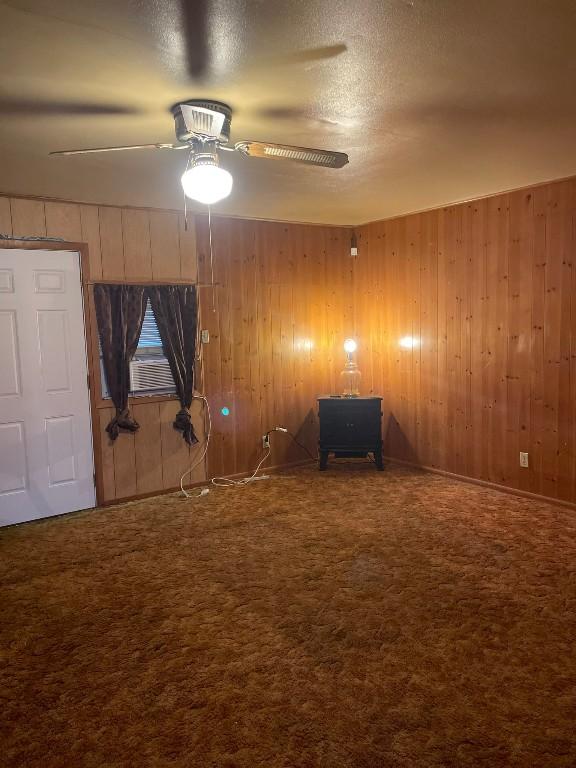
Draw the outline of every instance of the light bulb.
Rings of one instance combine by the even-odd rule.
[[[217,202],[227,197],[231,193],[233,182],[233,177],[228,171],[214,164],[200,164],[186,170],[181,179],[185,195],[190,198],[204,204],[209,205]]]
[[[357,347],[357,342],[353,339],[350,338],[345,340],[344,345],[344,351],[350,354],[356,351]]]

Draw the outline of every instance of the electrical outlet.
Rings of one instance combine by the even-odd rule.
[[[270,438],[268,434],[262,436],[262,445],[264,450],[268,450],[270,447]]]
[[[520,452],[520,466],[526,468],[528,468],[529,464],[528,452]]]
[[[205,344],[209,343],[210,339],[210,335],[209,330],[205,329],[204,328],[201,332],[201,341],[204,345]]]

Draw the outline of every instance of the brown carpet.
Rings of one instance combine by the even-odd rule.
[[[372,467],[346,465],[321,474],[308,468],[239,490],[221,489],[198,501],[164,497],[0,531],[1,734],[0,765],[31,768],[163,767],[210,768],[387,768],[518,766],[536,768],[576,766],[576,512],[398,468],[377,474]]]

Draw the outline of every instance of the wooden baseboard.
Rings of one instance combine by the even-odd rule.
[[[452,479],[488,488],[508,494],[526,498],[537,501],[576,510],[576,503],[538,494],[491,482],[451,472],[444,470],[386,456],[384,461],[399,465],[410,467],[435,474]]]
[[[156,491],[106,501],[96,508],[110,507],[154,497],[172,494],[181,490],[180,486]],[[278,474],[285,470],[309,464],[317,463],[311,459],[306,459],[295,462],[264,467],[261,470],[261,474]],[[187,490],[204,486],[209,486],[211,482],[210,478],[185,485],[184,488]],[[254,470],[227,475],[226,478],[239,479],[250,476]]]

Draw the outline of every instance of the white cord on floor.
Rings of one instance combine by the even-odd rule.
[[[243,486],[259,480],[268,479],[268,475],[256,476],[261,467],[270,456],[271,452],[270,439],[272,433],[278,431],[286,433],[289,431],[286,428],[277,426],[269,430],[265,435],[268,439],[268,443],[265,453],[252,474],[248,477],[238,479],[227,477],[215,477],[211,479],[211,483],[216,486],[220,487]]]
[[[237,479],[226,477],[215,477],[210,480],[212,484],[219,487],[226,487],[246,485],[256,480],[268,479],[267,475],[256,477],[257,473],[264,462],[269,458],[271,451],[270,447],[268,447],[264,455],[251,476],[244,478]]]
[[[278,426],[273,428],[266,433],[268,437],[268,446],[263,457],[262,457],[253,473],[248,477],[238,479],[227,477],[213,477],[210,481],[214,486],[221,487],[231,487],[247,485],[255,481],[268,479],[269,475],[263,475],[257,476],[262,466],[270,456],[271,452],[270,441],[270,436],[272,432],[279,431],[287,433],[287,429]],[[204,401],[206,407],[208,419],[208,428],[205,446],[203,452],[197,461],[181,476],[180,483],[181,493],[187,498],[197,498],[205,495],[209,493],[209,488],[201,488],[198,493],[190,493],[184,489],[184,480],[203,460],[207,453],[210,441],[212,426],[210,408],[207,398],[202,395],[194,395],[194,399],[199,399]]]

